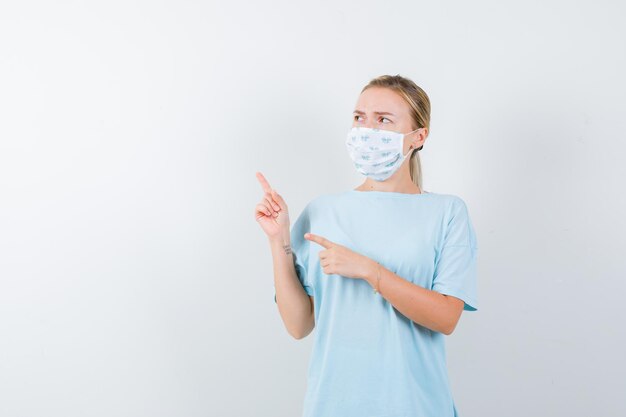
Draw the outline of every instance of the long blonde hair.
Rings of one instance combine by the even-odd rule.
[[[398,75],[382,75],[371,80],[361,91],[362,92],[371,87],[381,87],[388,88],[400,94],[410,106],[410,112],[413,122],[412,130],[419,128],[428,128],[427,135],[430,133],[430,113],[431,107],[429,98],[425,91],[409,79]],[[419,147],[421,148],[413,149],[410,158],[409,167],[411,179],[422,191],[422,172],[419,152],[424,146]]]

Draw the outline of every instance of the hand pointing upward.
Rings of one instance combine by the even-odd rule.
[[[261,200],[255,207],[255,218],[269,238],[272,238],[289,235],[290,222],[287,204],[280,194],[279,194],[271,187],[269,183],[261,172],[256,172],[256,176],[261,186],[263,193]]]

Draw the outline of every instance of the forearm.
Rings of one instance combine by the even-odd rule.
[[[269,239],[270,246],[273,260],[274,280],[274,284],[276,295],[276,301],[282,319],[288,332],[297,339],[303,338],[310,333],[314,326],[314,322],[311,301],[297,277],[294,264],[293,255],[291,251],[289,234],[285,232],[285,236],[279,238]]]
[[[453,319],[453,314],[446,296],[438,292],[424,288],[405,279],[380,265],[380,278],[378,282],[379,295],[391,303],[398,311],[416,323],[438,332],[449,334]],[[370,259],[364,279],[375,289],[377,284],[377,263]]]

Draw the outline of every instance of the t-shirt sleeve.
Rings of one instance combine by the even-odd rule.
[[[474,229],[465,202],[457,196],[453,202],[444,234],[442,247],[436,261],[432,289],[443,294],[454,296],[464,301],[464,310],[473,311],[478,310],[477,295],[477,241]]]
[[[304,234],[311,231],[310,222],[310,204],[307,204],[292,226],[290,232],[291,248],[293,255],[296,274],[306,293],[310,296],[314,296],[313,288],[308,276],[308,257],[310,245],[310,241],[304,238]],[[273,300],[276,302],[276,293]]]

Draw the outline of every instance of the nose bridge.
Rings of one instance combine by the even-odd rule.
[[[366,116],[366,120],[365,127],[371,128],[375,128],[377,127],[376,122],[376,115],[374,114],[367,114]]]

